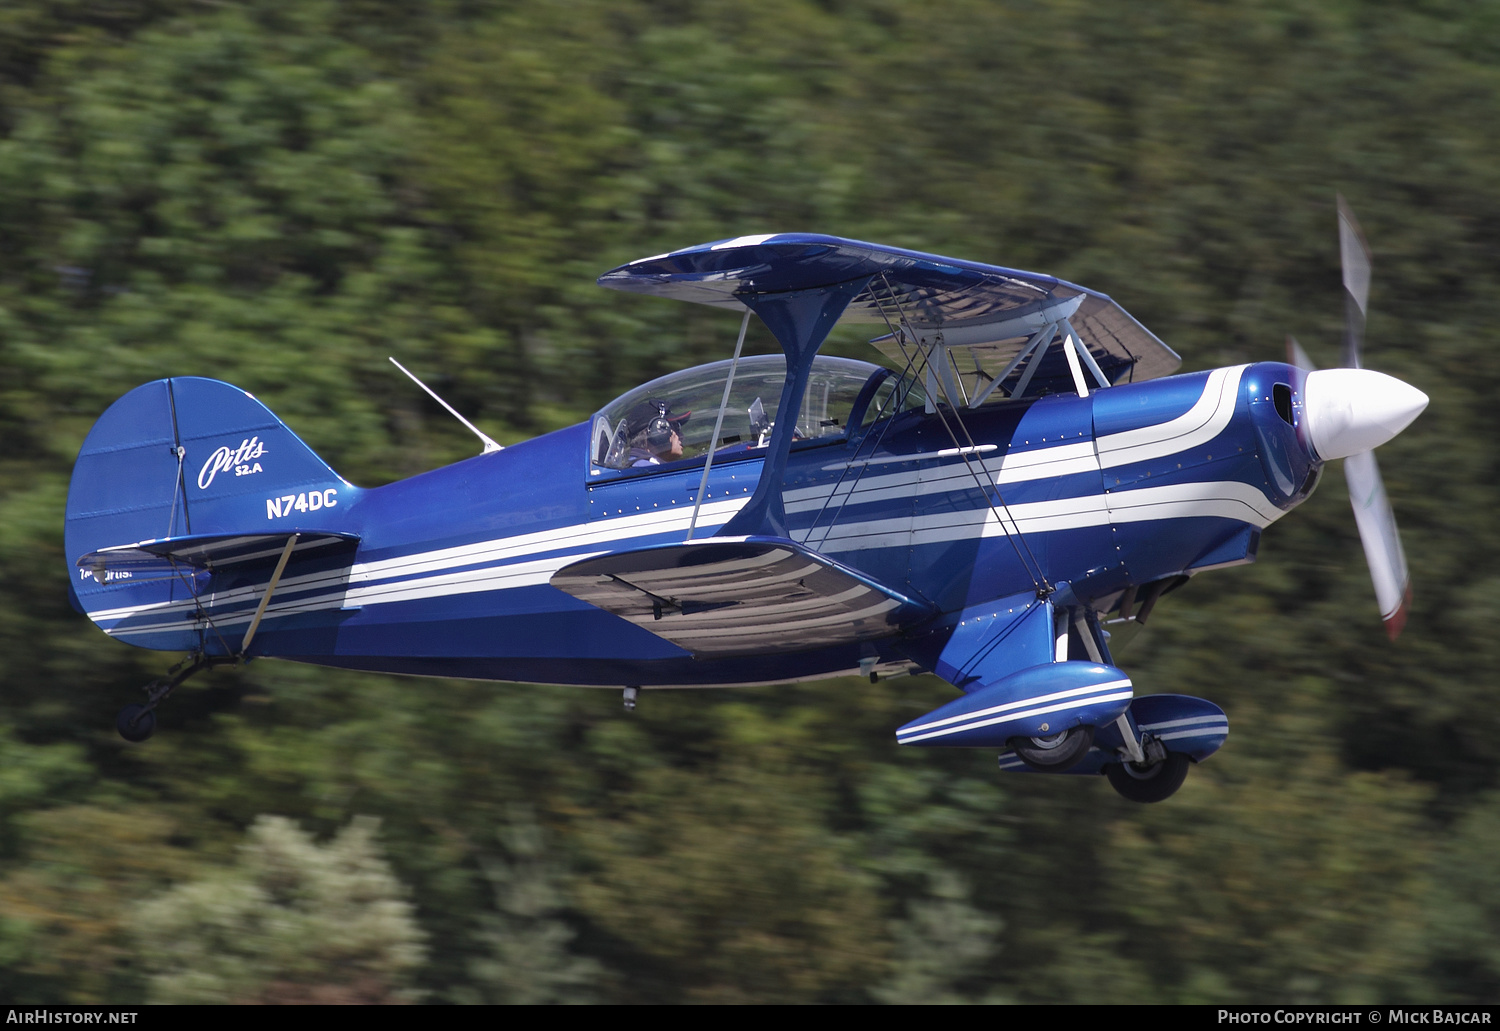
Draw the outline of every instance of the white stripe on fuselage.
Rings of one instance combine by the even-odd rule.
[[[619,542],[686,530],[692,517],[691,508],[649,512],[393,558],[355,564],[347,571],[311,574],[282,580],[267,612],[268,616],[318,608],[338,608],[406,601],[447,595],[509,589],[546,583],[558,569],[581,558],[617,550]],[[253,585],[200,598],[92,611],[95,623],[143,615],[176,617],[163,626],[182,627],[182,615],[194,612],[200,604],[209,607],[258,602],[265,585]],[[748,499],[737,498],[703,505],[698,520],[706,533],[732,517]],[[336,588],[338,593],[313,606],[286,596]],[[549,557],[529,562],[515,562],[519,557],[552,551]],[[215,624],[233,623],[239,616],[215,617]],[[598,549],[584,554],[570,551],[581,546]]]
[[[686,530],[692,513],[684,507],[640,513],[355,564],[350,569],[285,578],[265,615],[392,603],[545,584],[558,569],[581,558],[633,547],[637,539]],[[1185,414],[1156,425],[981,460],[973,454],[947,454],[948,465],[853,478],[852,482],[793,489],[783,494],[787,514],[904,500],[917,491],[928,496],[976,489],[975,477],[1001,485],[1074,475],[1163,457],[1204,444],[1222,432],[1232,417],[1244,366],[1211,371],[1198,401]],[[808,544],[834,554],[889,547],[907,547],[1015,533],[1036,534],[1126,522],[1197,517],[1227,518],[1263,527],[1283,514],[1254,486],[1230,480],[1138,488],[1012,505],[997,514],[991,508],[833,523],[793,534]],[[130,627],[129,634],[182,628],[184,616],[200,606],[250,605],[259,600],[264,585],[251,585],[201,598],[99,610],[89,614],[99,624],[150,614],[163,620],[148,627]],[[698,517],[707,531],[729,520],[747,498],[706,503]],[[220,625],[249,621],[249,610],[214,619]]]
[[[1246,365],[1212,370],[1199,399],[1185,414],[1167,422],[1097,437],[1097,450],[1102,469],[1165,457],[1209,442],[1228,426],[1237,405],[1239,384]]]
[[[832,554],[908,545],[915,546],[1014,533],[1033,534],[1150,520],[1210,517],[1232,519],[1262,528],[1283,515],[1259,489],[1237,480],[1185,483],[1011,505],[997,511],[989,508],[848,522],[793,533],[808,543]]]
[[[982,477],[999,486],[1079,474],[1164,457],[1208,443],[1228,426],[1237,404],[1239,382],[1247,365],[1210,371],[1198,401],[1184,414],[1166,422],[1107,435],[1023,451],[1013,451],[997,458],[981,460],[952,453],[944,456],[949,463],[938,469],[915,469],[862,477],[838,484],[832,492],[823,484],[784,492],[786,511],[791,514],[850,504],[858,505],[908,498],[919,483],[924,494],[975,488],[975,473],[982,468]],[[931,461],[938,456],[914,454],[908,461]]]

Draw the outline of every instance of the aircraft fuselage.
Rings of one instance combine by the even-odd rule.
[[[794,442],[783,485],[787,527],[793,540],[934,606],[938,613],[923,630],[928,640],[965,608],[1033,589],[1042,577],[1070,602],[1107,611],[1128,587],[1254,559],[1260,531],[1308,496],[1321,464],[1300,434],[1300,372],[1281,363],[1261,363],[1096,390],[1088,396],[1053,394],[966,410],[906,411],[846,436]],[[263,515],[268,532],[303,521],[360,536],[357,551],[296,563],[276,592],[250,654],[386,672],[590,686],[701,687],[811,679],[878,665],[924,664],[931,648],[912,649],[908,635],[789,654],[701,660],[648,631],[555,589],[547,581],[560,568],[585,556],[684,540],[702,477],[703,460],[603,475],[590,460],[590,427],[585,423],[379,488],[359,489],[339,481],[298,493],[333,502],[316,514],[267,496]],[[164,599],[145,585],[103,585],[119,602],[91,614],[113,636],[146,647],[227,654],[264,588],[219,572],[205,595]],[[716,456],[693,539],[711,537],[754,493],[762,463],[754,448]]]

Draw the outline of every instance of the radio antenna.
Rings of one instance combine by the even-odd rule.
[[[483,454],[500,451],[504,448],[481,431],[393,357],[388,357],[392,363],[438,403],[472,432],[483,442]]]

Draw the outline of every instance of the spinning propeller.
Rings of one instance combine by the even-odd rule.
[[[1361,349],[1372,268],[1371,255],[1357,221],[1341,195],[1337,200],[1345,314],[1345,333],[1339,368],[1318,371],[1295,339],[1288,336],[1288,362],[1307,372],[1303,392],[1303,425],[1312,448],[1324,462],[1342,458],[1351,501],[1383,621],[1392,641],[1404,627],[1412,594],[1409,573],[1394,516],[1372,450],[1397,435],[1426,408],[1429,399],[1423,392],[1393,377],[1361,367]]]

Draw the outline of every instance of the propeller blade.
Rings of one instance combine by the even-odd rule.
[[[1405,625],[1412,592],[1408,568],[1394,516],[1373,453],[1368,451],[1350,456],[1345,460],[1344,469],[1354,513],[1376,594],[1377,601],[1389,638],[1394,641]]]
[[[1286,339],[1287,359],[1288,363],[1306,372],[1317,371],[1317,368],[1305,351],[1293,336],[1288,335]]]
[[[1286,338],[1287,362],[1302,371],[1303,419],[1299,433],[1323,462],[1343,457],[1347,486],[1387,636],[1394,641],[1404,628],[1412,595],[1410,578],[1395,519],[1372,450],[1397,435],[1427,407],[1428,399],[1424,393],[1397,379],[1361,368],[1361,354],[1372,271],[1372,256],[1358,222],[1342,194],[1336,195],[1345,314],[1345,332],[1339,368],[1319,371],[1294,337]]]
[[[1341,361],[1343,367],[1360,368],[1361,347],[1367,312],[1369,290],[1372,268],[1371,254],[1358,222],[1341,194],[1336,194],[1337,204],[1342,275],[1345,295],[1345,335]]]

